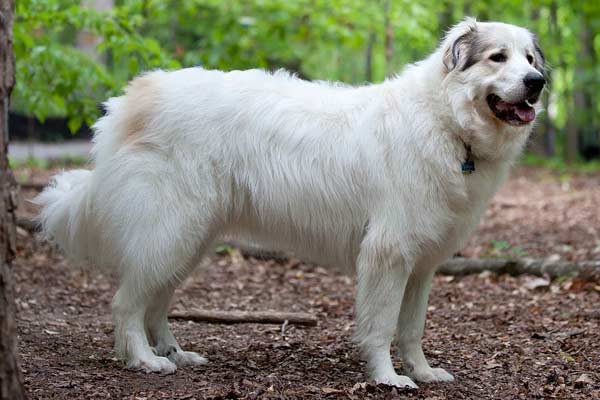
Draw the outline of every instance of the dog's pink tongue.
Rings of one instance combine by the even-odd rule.
[[[535,118],[535,111],[533,108],[529,107],[521,107],[517,106],[515,110],[515,112],[520,119],[525,122],[530,122],[534,120]]]

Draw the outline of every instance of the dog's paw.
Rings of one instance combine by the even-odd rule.
[[[430,382],[449,382],[454,381],[454,377],[448,372],[441,368],[432,368],[428,367],[427,369],[417,370],[407,372],[407,375],[416,381],[429,383]]]
[[[168,359],[177,365],[181,366],[186,365],[203,365],[208,363],[208,359],[195,352],[187,351],[175,351],[177,352],[172,352],[168,355]]]
[[[152,373],[171,374],[175,372],[178,367],[166,357],[153,356],[155,357],[151,357],[142,359],[130,360],[127,364],[128,369],[140,370],[148,373]]]
[[[418,387],[408,376],[398,375],[394,373],[393,375],[389,375],[377,377],[374,378],[375,383],[384,385],[393,386],[401,388],[412,388],[417,389]]]

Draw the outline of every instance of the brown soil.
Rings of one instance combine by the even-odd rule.
[[[178,322],[171,324],[183,347],[204,354],[211,360],[207,366],[181,368],[173,375],[161,376],[125,370],[113,354],[110,300],[115,288],[115,279],[94,271],[86,272],[70,268],[61,256],[44,245],[36,244],[27,233],[20,231],[19,256],[15,265],[20,352],[27,391],[33,399],[88,399],[95,398],[162,399],[321,399],[405,398],[432,399],[514,399],[556,398],[583,399],[600,398],[600,309],[600,283],[566,279],[538,285],[531,276],[512,277],[484,274],[459,278],[436,276],[430,302],[424,346],[431,365],[446,368],[457,380],[448,384],[422,384],[416,392],[366,384],[364,367],[351,340],[354,289],[353,279],[296,261],[284,262],[244,259],[236,252],[222,256],[214,255],[209,266],[189,279],[178,292],[173,308],[182,309],[193,306],[207,309],[304,311],[319,317],[318,328],[287,327],[282,335],[282,326],[250,324],[230,325]],[[539,170],[520,169],[496,197],[479,230],[462,254],[469,256],[507,256],[522,255],[576,259],[596,259],[600,257],[599,234],[600,175],[573,177],[567,181]],[[46,173],[35,172],[32,179],[45,179]],[[32,213],[31,205],[25,205],[21,213]]]
[[[539,258],[552,257],[571,260],[587,260],[600,259],[600,174],[589,175],[561,176],[539,169],[519,168],[513,171],[512,177],[497,194],[484,216],[478,230],[468,245],[461,253],[471,257],[502,256],[527,256]]]

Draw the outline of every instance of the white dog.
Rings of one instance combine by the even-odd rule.
[[[132,80],[122,96],[106,101],[107,114],[95,124],[94,169],[64,172],[36,199],[43,206],[40,217],[44,233],[71,257],[91,265],[116,269],[122,281],[113,301],[117,353],[133,368],[171,374],[177,365],[206,363],[203,356],[182,350],[168,327],[167,312],[174,290],[220,237],[233,235],[267,247],[290,250],[311,260],[357,272],[356,338],[367,361],[371,379],[383,384],[416,387],[414,381],[450,381],[454,378],[443,369],[429,367],[421,346],[429,290],[435,267],[461,248],[525,143],[539,108],[538,99],[544,83],[544,60],[534,35],[525,29],[501,23],[480,23],[468,18],[451,29],[436,52],[383,83],[359,87],[303,81],[281,71],[270,73],[259,70],[223,72],[192,68],[171,72],[155,71]],[[407,376],[397,374],[391,361],[390,348],[394,335]]]

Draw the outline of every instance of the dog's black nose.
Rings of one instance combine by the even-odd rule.
[[[524,77],[523,82],[527,89],[529,94],[536,94],[540,92],[545,85],[546,81],[542,75],[538,73],[530,72]]]

